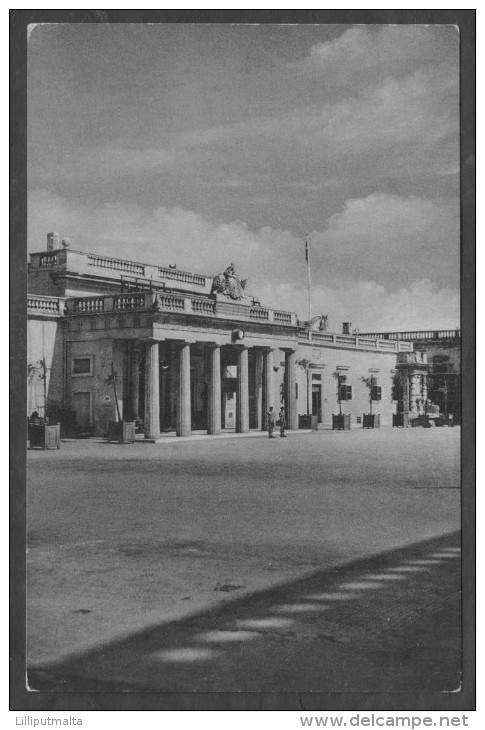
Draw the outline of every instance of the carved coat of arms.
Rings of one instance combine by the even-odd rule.
[[[240,279],[236,272],[234,264],[231,263],[224,272],[216,275],[213,280],[211,289],[211,293],[223,294],[228,297],[234,300],[241,300],[244,296],[244,290],[247,283],[247,279]]]

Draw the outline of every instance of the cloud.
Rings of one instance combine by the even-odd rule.
[[[343,210],[330,218],[326,230],[312,233],[312,252],[317,265],[322,272],[329,270],[330,274],[351,279],[365,278],[383,283],[392,288],[410,284],[414,281],[426,278],[451,286],[459,286],[459,262],[460,248],[459,203],[441,200],[435,201],[412,196],[406,198],[377,192],[365,198],[347,201]]]
[[[179,208],[159,208],[148,210],[136,204],[127,205],[120,203],[96,206],[74,203],[43,190],[36,190],[29,196],[28,215],[28,251],[44,250],[46,232],[55,230],[72,239],[72,248],[160,265],[176,262],[179,268],[215,275],[232,261],[254,281],[263,280],[270,274],[274,280],[282,281],[291,278],[297,250],[303,251],[303,242],[288,231],[264,227],[252,232],[245,222],[237,220],[226,223],[213,223],[197,213]]]
[[[30,164],[33,185],[81,182],[117,180],[121,177],[137,180],[158,173],[160,178],[181,178],[188,187],[192,179],[214,180],[218,185],[223,178],[251,180],[260,179],[271,185],[285,179],[298,183],[317,175],[347,179],[383,177],[456,174],[459,170],[459,145],[458,132],[459,110],[457,64],[446,62],[414,68],[404,63],[409,72],[392,77],[393,58],[399,58],[399,49],[392,55],[388,66],[386,56],[374,51],[366,66],[356,63],[373,38],[370,32],[357,28],[348,31],[328,49],[325,43],[319,53],[336,65],[343,48],[353,47],[352,39],[357,38],[354,53],[342,70],[329,71],[329,76],[339,82],[348,73],[364,74],[366,80],[351,89],[340,86],[338,95],[330,98],[320,92],[317,81],[306,80],[307,98],[316,99],[312,105],[300,104],[283,112],[266,116],[251,116],[242,121],[185,131],[145,143],[140,138],[134,147],[129,138],[114,140],[102,147],[83,144],[82,149],[77,149],[75,140],[70,150],[46,149],[44,144],[32,144]],[[387,40],[379,45],[392,48],[393,33],[415,36],[411,31],[396,31],[392,28],[376,36]],[[375,73],[368,65],[379,62],[382,73]],[[425,32],[418,29],[419,37]]]
[[[404,330],[450,329],[459,327],[460,317],[459,293],[456,289],[441,288],[427,279],[413,282],[409,287],[402,287],[395,290],[372,281],[353,282],[344,288],[332,286],[317,286],[312,288],[312,314],[329,314],[329,327],[331,331],[342,332],[342,322],[352,322],[352,328],[358,329],[362,332]],[[298,311],[301,318],[308,318],[308,295],[304,288],[298,289],[291,284],[283,284],[275,286],[264,286],[257,291],[262,300],[271,302],[272,306]]]
[[[457,66],[459,43],[459,36],[454,26],[403,25],[357,26],[349,28],[337,38],[322,43],[314,44],[306,57],[295,63],[288,64],[303,73],[324,76],[324,85],[338,84],[341,89],[369,83],[377,83],[387,77],[401,77],[411,73],[419,68],[453,63]]]
[[[458,264],[458,238],[449,209],[445,204],[421,199],[376,194],[366,198],[348,201],[343,211],[329,220],[326,230],[314,232],[311,237],[314,312],[328,313],[333,323],[349,320],[362,329],[373,329],[454,327],[458,320],[458,290],[448,268],[450,259]],[[181,269],[214,275],[233,261],[243,276],[249,278],[248,290],[267,305],[298,311],[301,317],[307,316],[306,270],[303,240],[286,230],[264,227],[253,230],[243,221],[215,223],[192,211],[163,207],[147,210],[138,205],[108,204],[93,206],[74,203],[39,189],[30,195],[28,210],[28,251],[45,250],[45,234],[53,229],[71,238],[73,248],[162,266],[175,263]]]

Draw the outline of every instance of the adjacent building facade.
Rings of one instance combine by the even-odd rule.
[[[28,311],[28,416],[34,411],[63,423],[72,433],[105,435],[109,421],[122,419],[136,421],[147,439],[157,439],[163,432],[172,431],[183,437],[197,431],[212,435],[228,429],[241,433],[264,429],[268,408],[285,406],[288,429],[308,426],[307,415],[314,415],[323,427],[331,427],[333,414],[350,413],[353,426],[359,427],[373,397],[373,413],[380,413],[382,426],[391,425],[395,412],[416,408],[417,392],[410,398],[410,389],[422,388],[427,365],[410,342],[377,336],[351,334],[347,323],[341,334],[325,330],[325,317],[303,324],[294,312],[268,307],[244,294],[244,284],[232,264],[216,277],[72,250],[68,239],[61,242],[57,234],[48,234],[47,251],[30,255]],[[372,380],[372,394],[362,379]]]
[[[459,329],[453,330],[415,331],[374,333],[367,335],[388,341],[404,341],[413,342],[415,351],[425,354],[428,366],[427,389],[427,395],[430,401],[438,406],[442,413],[452,414],[454,423],[459,423],[461,419],[461,334]]]

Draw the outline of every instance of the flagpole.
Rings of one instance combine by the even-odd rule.
[[[308,309],[309,331],[309,339],[311,342],[311,326],[312,312],[311,289],[311,276],[310,243],[309,236],[310,235],[306,234],[305,249],[305,254],[307,265],[308,287]]]
[[[307,265],[308,287],[308,318],[310,323],[312,317],[312,313],[311,290],[311,271],[310,248],[310,243],[309,236],[307,233],[306,238],[306,257]]]

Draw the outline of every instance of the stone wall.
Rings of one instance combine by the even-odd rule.
[[[113,387],[108,383],[112,361],[119,378],[117,385],[117,392],[120,411],[123,416],[124,382],[124,376],[126,342],[122,341],[101,339],[88,341],[76,341],[69,343],[67,355],[67,374],[71,408],[76,412],[76,393],[89,393],[90,403],[90,419],[91,429],[95,435],[106,435],[109,420],[117,420],[116,406]],[[88,375],[73,375],[73,358],[92,357],[92,373]]]
[[[31,366],[27,378],[27,415],[31,415],[33,411],[37,411],[42,418],[45,414],[44,403],[44,383],[42,362],[45,358],[46,378],[46,392],[47,408],[57,406],[62,407],[63,399],[63,330],[59,319],[29,318],[27,328],[27,366]]]
[[[311,381],[308,373],[322,376],[319,381],[315,380],[315,384],[321,384],[323,427],[331,427],[333,414],[339,414],[339,405],[337,399],[337,381],[333,374],[337,371],[346,376],[346,385],[352,385],[352,401],[342,401],[342,413],[351,415],[352,427],[362,427],[357,419],[370,412],[369,392],[366,386],[361,382],[361,378],[375,377],[377,385],[381,387],[381,401],[373,401],[372,408],[373,414],[381,414],[381,426],[392,426],[392,416],[396,411],[396,404],[392,399],[392,388],[396,365],[396,353],[391,353],[319,347],[301,345],[298,354],[298,361],[308,360],[310,366],[307,370],[297,366],[298,400],[298,411],[300,415],[307,413],[307,400],[311,414]]]

